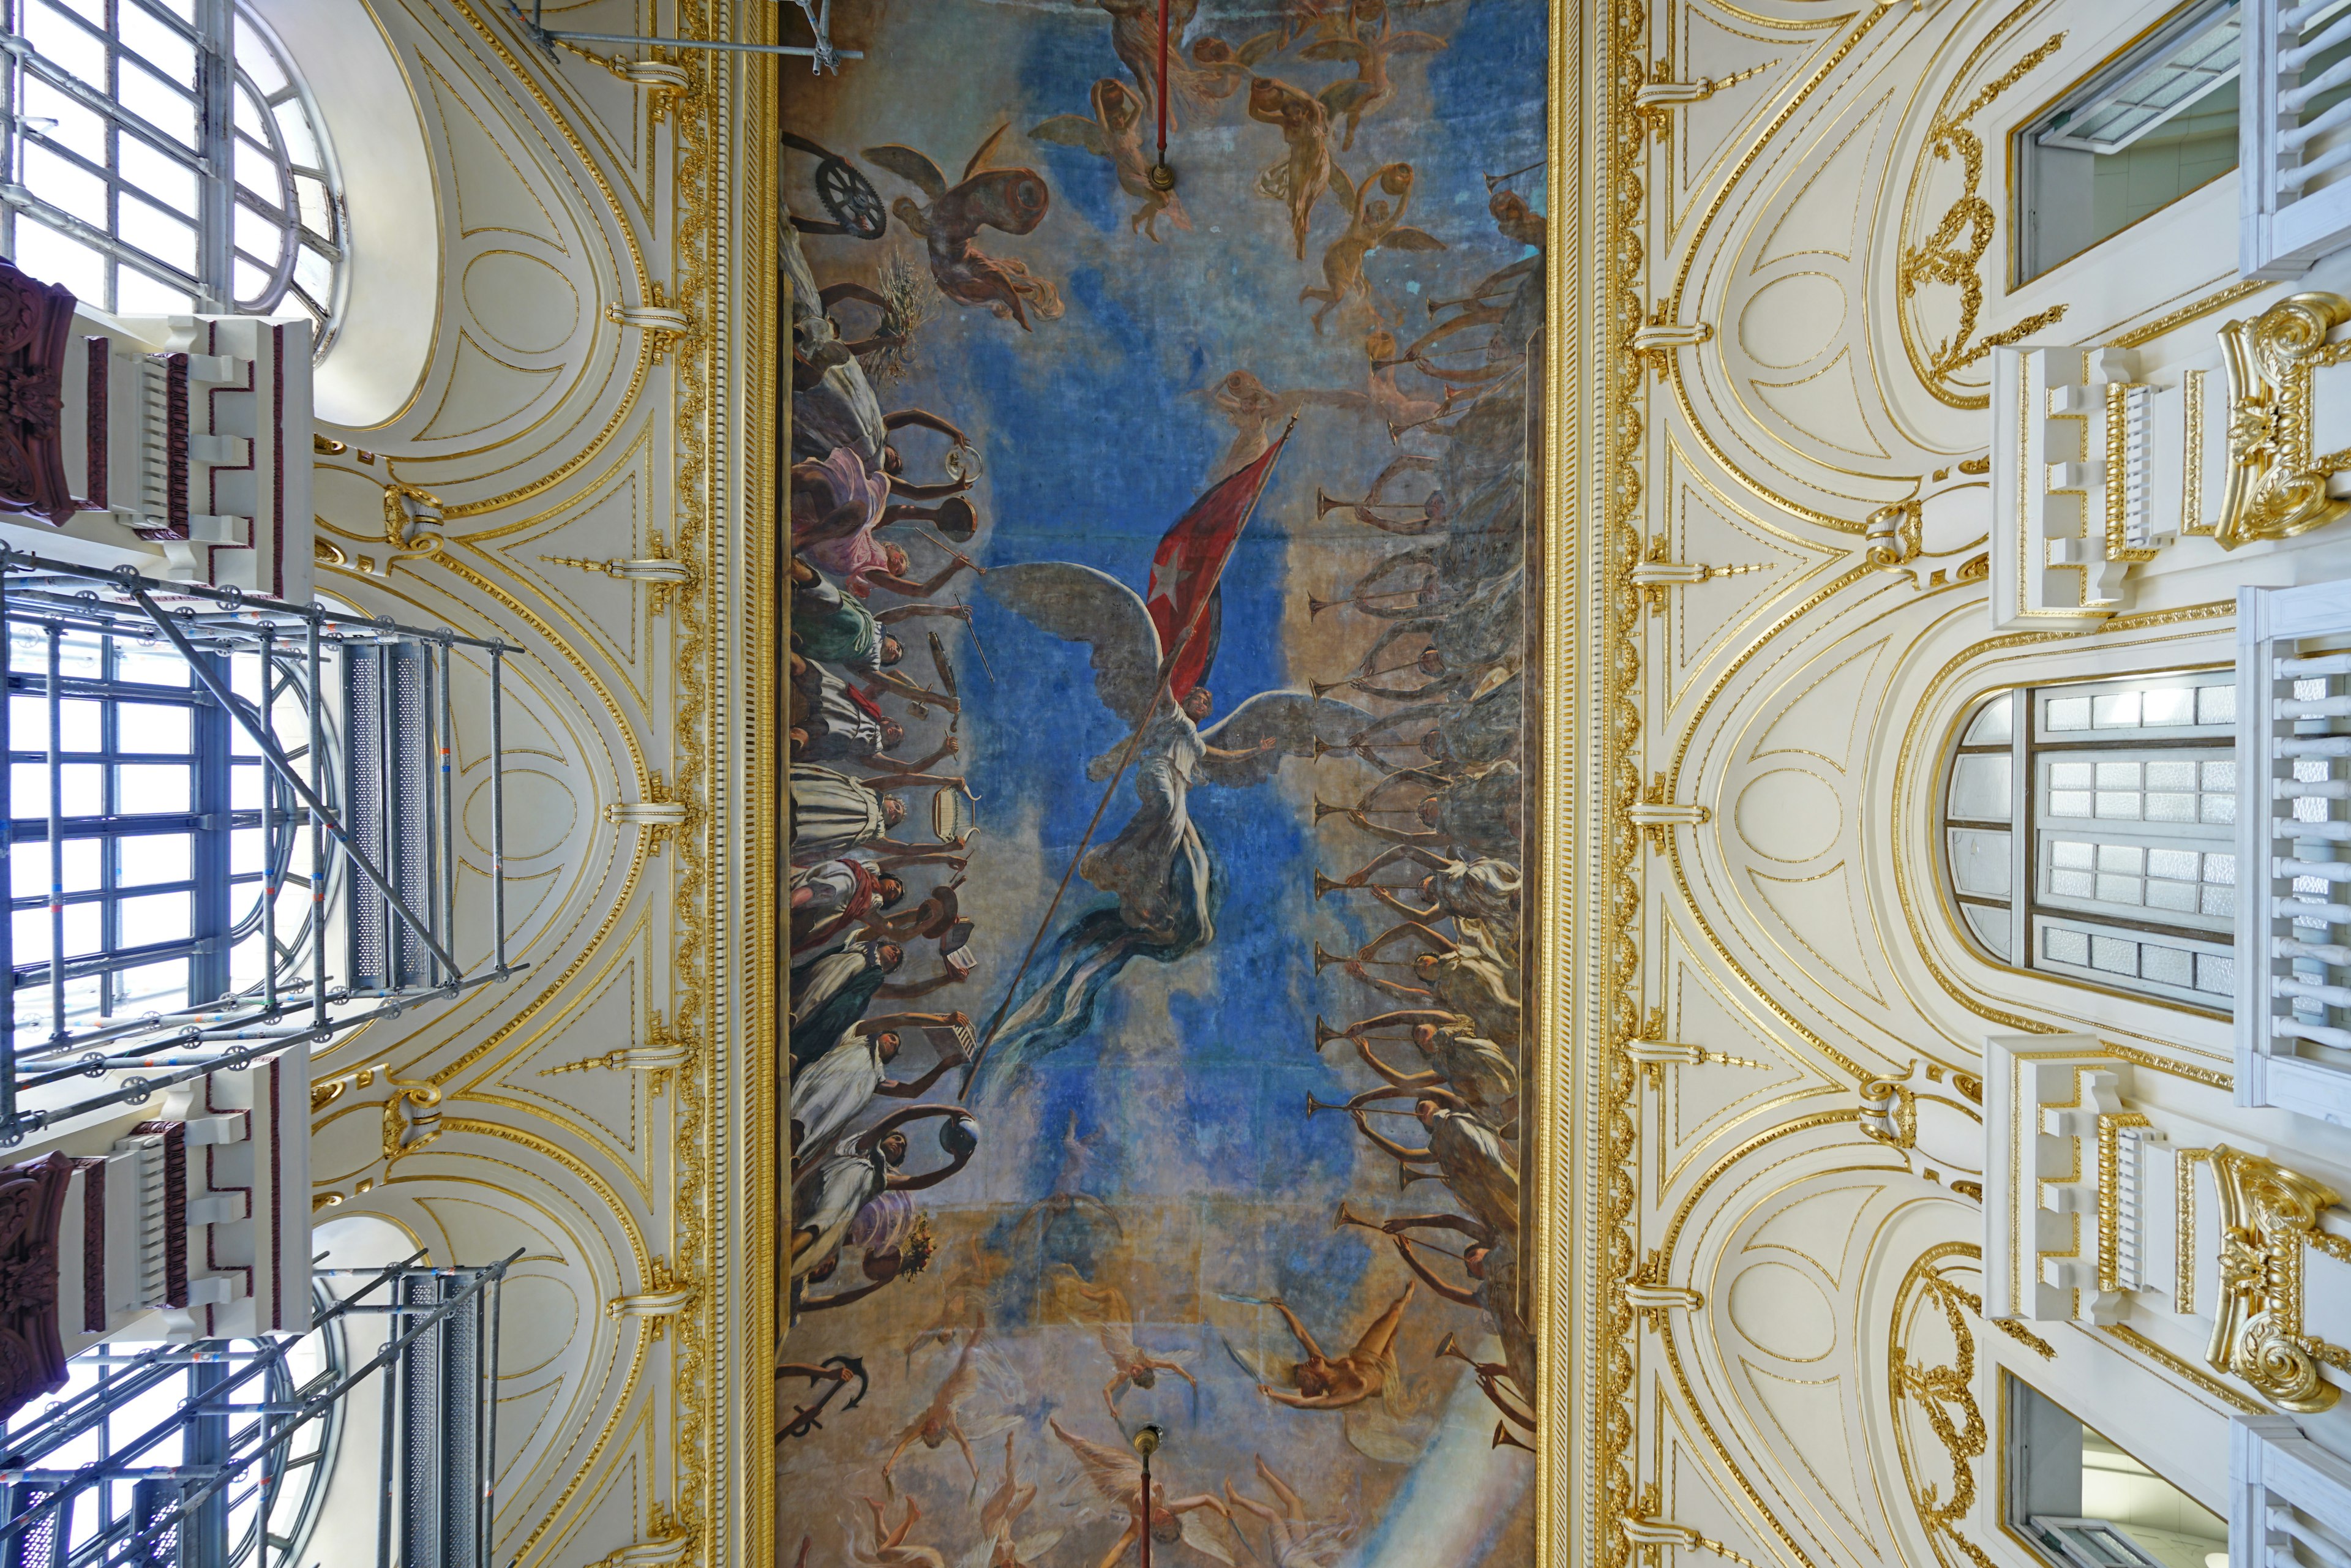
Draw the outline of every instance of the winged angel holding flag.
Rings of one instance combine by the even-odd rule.
[[[1287,438],[1205,493],[1164,538],[1155,552],[1147,598],[1099,570],[1072,562],[1038,561],[991,568],[987,588],[997,600],[1051,636],[1089,645],[1097,697],[1131,730],[1124,741],[1088,764],[1089,779],[1110,782],[1104,810],[1131,768],[1136,810],[1113,841],[1079,857],[1072,869],[1118,903],[1081,915],[1063,931],[1025,989],[1032,963],[1025,961],[972,1070],[987,1061],[999,1071],[1073,1042],[1087,1030],[1102,988],[1134,956],[1170,961],[1196,951],[1213,938],[1217,871],[1187,809],[1194,786],[1243,787],[1272,780],[1284,757],[1311,757],[1317,741],[1339,745],[1362,729],[1371,716],[1350,705],[1294,689],[1259,693],[1203,729],[1214,702],[1203,681],[1215,654],[1218,580]]]

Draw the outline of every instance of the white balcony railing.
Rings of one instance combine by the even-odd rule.
[[[2351,1126],[2351,580],[2240,591],[2237,761],[2240,888],[2237,903],[2236,1092],[2240,1104],[2281,1106]]]

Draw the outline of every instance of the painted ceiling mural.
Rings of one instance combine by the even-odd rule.
[[[1520,737],[1539,415],[1527,367],[1541,331],[1545,9],[1539,0],[1175,0],[1165,74],[1173,192],[1153,186],[1161,71],[1155,7],[1141,0],[842,1],[834,36],[865,53],[833,77],[786,77],[783,227],[791,305],[791,1186],[778,1393],[780,1562],[1093,1568],[1134,1560],[1145,1528],[1162,1563],[1517,1565],[1532,1562],[1531,1345],[1519,1267],[1522,797],[1539,785]],[[1146,1511],[1131,1439],[1146,1423],[1165,1430]]]

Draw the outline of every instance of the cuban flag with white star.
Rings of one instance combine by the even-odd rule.
[[[1218,625],[1217,584],[1228,559],[1259,497],[1288,434],[1269,450],[1204,493],[1164,537],[1155,555],[1146,602],[1165,656],[1175,660],[1167,679],[1171,699],[1178,703],[1204,679],[1217,650]]]

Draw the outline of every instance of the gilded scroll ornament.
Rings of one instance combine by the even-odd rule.
[[[604,810],[605,820],[615,826],[634,826],[645,830],[647,853],[659,855],[673,835],[689,834],[700,822],[700,813],[695,804],[665,783],[662,773],[657,769],[649,776],[643,801],[608,804]]]
[[[2341,1392],[2320,1376],[2321,1364],[2351,1369],[2351,1352],[2304,1333],[2304,1248],[2316,1238],[2318,1216],[2340,1200],[2333,1189],[2258,1155],[2218,1145],[2210,1159],[2218,1194],[2220,1294],[2207,1360],[2214,1368],[2239,1375],[2273,1402],[2290,1412],[2313,1413],[2332,1407]]]
[[[2334,521],[2351,510],[2351,503],[2327,494],[2330,475],[2351,466],[2351,448],[2321,455],[2313,452],[2314,384],[2317,370],[2351,360],[2351,342],[2329,344],[2330,331],[2351,319],[2351,300],[2329,292],[2306,292],[2288,297],[2250,321],[2230,321],[2220,329],[2229,385],[2228,448],[2231,467],[2216,539],[2227,549],[2255,539],[2289,538]]]
[[[1990,1432],[1975,1396],[1976,1347],[1969,1316],[1980,1312],[1980,1299],[1949,1281],[1942,1268],[1976,1267],[1976,1249],[1965,1243],[1945,1243],[1914,1262],[1897,1297],[1889,1356],[1899,1458],[1913,1506],[1940,1560],[1949,1565],[1956,1557],[1979,1568],[1992,1568],[1991,1557],[1960,1532],[1960,1525],[1974,1510],[1978,1491],[1974,1466],[1988,1451]],[[1912,1416],[1922,1422],[1942,1457],[1935,1466],[1924,1443],[1913,1444]],[[1948,1469],[1948,1488],[1931,1474],[1932,1468]]]
[[[442,548],[445,507],[438,497],[414,485],[395,481],[383,486],[382,507],[385,542],[392,547],[392,555],[385,570],[400,560],[437,555]]]
[[[1928,183],[1933,165],[1958,162],[1961,174],[1961,189],[1923,240],[1905,247],[1896,273],[1903,336],[1916,371],[1938,399],[1958,407],[1982,408],[1989,402],[1985,392],[1955,381],[1958,373],[1981,361],[1994,348],[2015,344],[2062,319],[2067,308],[2062,304],[2041,310],[1997,332],[1977,336],[1984,298],[1983,265],[1995,232],[1996,213],[1981,193],[1985,159],[1982,140],[1968,122],[2063,47],[2064,33],[2045,39],[1957,109],[1938,114],[1929,130],[1928,153],[1913,176],[1913,196]],[[1959,293],[1949,329],[1929,347],[1923,343],[1928,329],[1917,320],[1917,298],[1929,288],[1954,288]]]

